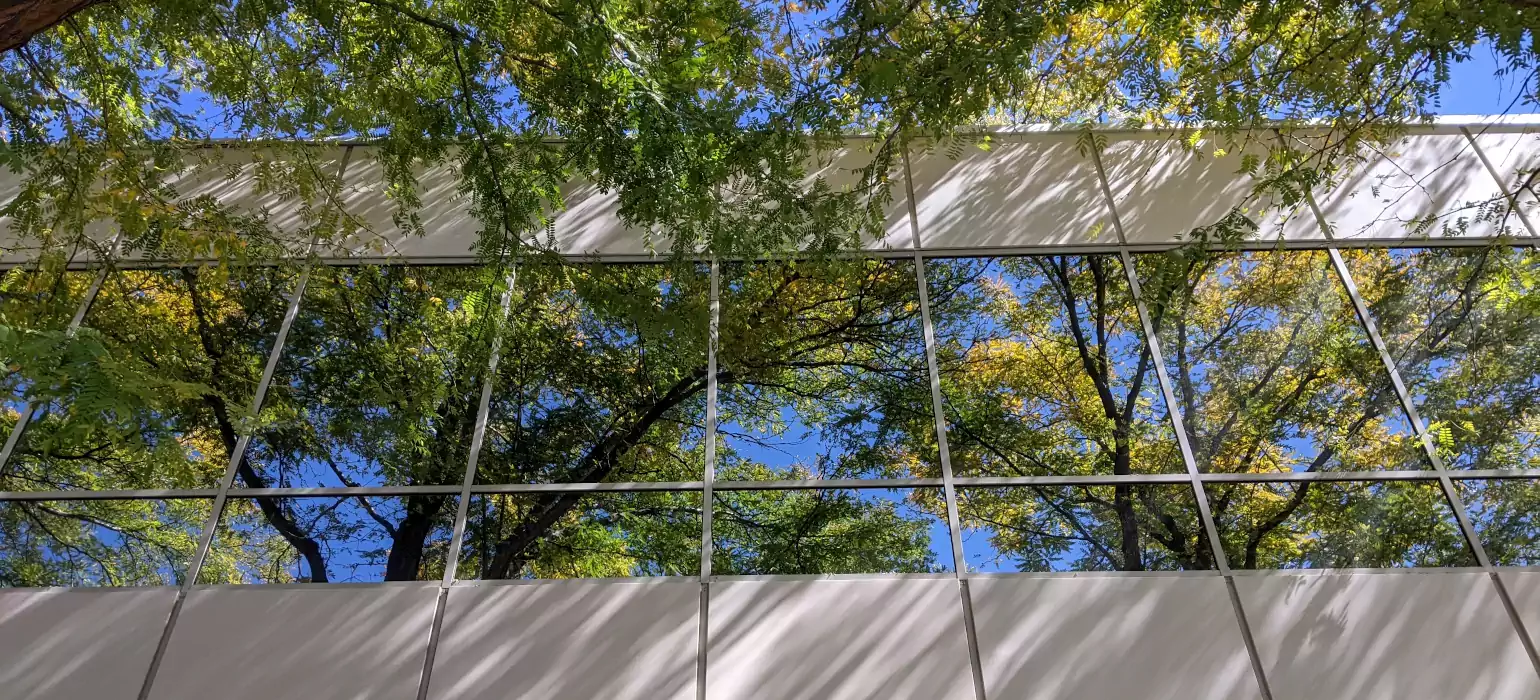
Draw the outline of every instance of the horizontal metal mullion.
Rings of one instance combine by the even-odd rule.
[[[1106,474],[1084,475],[1067,475],[958,477],[954,478],[954,485],[960,488],[989,488],[1039,486],[1086,486],[1124,484],[1188,484],[1191,478],[1185,473],[1171,474],[1141,474],[1119,475]]]
[[[657,492],[680,491],[700,491],[704,489],[704,481],[693,481],[689,482],[638,482],[515,484],[473,485],[469,493],[476,494],[558,493],[577,492]]]
[[[939,478],[902,478],[898,479],[814,479],[792,480],[742,481],[713,481],[713,489],[731,491],[777,490],[789,490],[866,489],[919,488],[942,488],[943,480]]]
[[[228,491],[228,497],[235,498],[281,497],[375,496],[444,495],[459,495],[460,486],[404,486],[347,487],[283,488],[233,488]]]
[[[1437,472],[1430,470],[1396,470],[1389,471],[1292,472],[1238,473],[1204,473],[1199,476],[1204,483],[1259,483],[1337,481],[1437,481],[1439,477]]]
[[[1469,470],[1449,469],[1445,472],[1450,479],[1459,480],[1526,479],[1540,478],[1540,469],[1497,469]]]
[[[149,489],[145,490],[69,490],[0,492],[0,501],[73,501],[96,500],[142,500],[214,498],[218,491],[214,489]]]

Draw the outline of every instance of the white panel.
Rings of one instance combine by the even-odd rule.
[[[1254,192],[1255,180],[1241,170],[1244,153],[1249,152],[1263,158],[1270,143],[1226,144],[1216,139],[1202,139],[1189,150],[1178,135],[1151,134],[1111,139],[1101,157],[1124,230],[1130,243],[1166,243],[1189,240],[1193,229],[1213,225],[1236,209],[1259,227],[1253,238],[1261,240],[1320,238],[1319,229],[1307,207],[1282,207]],[[1252,139],[1272,139],[1270,132],[1253,132]],[[1224,156],[1214,154],[1224,148]]]
[[[1078,154],[1072,134],[1044,134],[1040,135],[996,137],[987,152],[968,144],[960,158],[954,161],[941,147],[910,156],[921,242],[926,249],[945,249],[1099,243],[1117,243],[1092,161]]]
[[[399,207],[386,196],[383,168],[369,147],[355,147],[345,174],[342,195],[356,228],[346,240],[334,242],[333,251],[337,255],[374,258],[413,257],[464,257],[473,255],[472,247],[479,235],[483,224],[471,214],[469,198],[457,192],[459,175],[456,167],[448,163],[415,170],[419,191],[420,207],[416,213],[423,227],[424,236],[411,235],[393,223]]]
[[[438,589],[437,585],[415,585],[216,588],[193,590],[186,598],[149,697],[164,700],[266,700],[272,698],[412,700],[417,696]]]
[[[871,164],[877,143],[871,140],[852,139],[849,146],[818,154],[808,166],[808,175],[804,184],[811,188],[816,178],[822,178],[831,190],[836,192],[849,191],[860,187],[862,170]],[[907,196],[900,163],[895,157],[895,171],[887,173],[890,199],[884,207],[883,233],[877,237],[864,240],[861,247],[866,250],[912,249],[913,235],[909,222]]]
[[[457,700],[603,698],[607,700],[694,700],[700,588],[698,583],[665,581],[641,583],[562,582],[525,585],[491,585],[450,589],[430,684],[429,697]]]
[[[1480,573],[1408,573],[1323,574],[1239,576],[1235,580],[1275,700],[1511,700],[1540,697],[1540,682],[1488,576]]]
[[[16,589],[0,591],[0,700],[132,700],[138,696],[176,598],[175,588],[146,588],[140,589]]]
[[[1540,633],[1540,571],[1504,571],[1500,574],[1522,622],[1533,640]]]
[[[966,700],[974,699],[958,585],[954,580],[899,579],[891,580],[739,581],[710,584],[707,696],[709,700]]]
[[[1338,239],[1402,239],[1410,237],[1439,238],[1457,234],[1463,221],[1467,223],[1462,236],[1489,236],[1498,234],[1494,222],[1477,220],[1481,205],[1502,200],[1503,195],[1463,134],[1453,133],[1407,135],[1389,146],[1367,153],[1367,160],[1335,178],[1333,183],[1316,191],[1315,196]],[[1435,223],[1419,229],[1421,222],[1431,217]]]
[[[1127,698],[1185,700],[1261,698],[1260,692],[1223,579],[1216,577],[1091,577],[981,578],[970,582],[977,638],[987,694],[991,698],[1077,699],[1086,698]]]
[[[1483,133],[1472,127],[1471,132],[1479,147],[1491,163],[1509,193],[1514,194],[1520,208],[1528,218],[1531,225],[1540,226],[1540,200],[1535,193],[1540,190],[1540,154],[1540,130],[1528,129],[1522,132],[1496,133]],[[1516,236],[1536,233],[1526,230],[1521,221],[1516,219],[1506,222],[1506,229]]]

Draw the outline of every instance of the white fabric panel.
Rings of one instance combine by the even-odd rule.
[[[707,700],[970,700],[974,698],[958,585],[954,580],[901,579],[889,580],[736,581],[710,585]]]
[[[817,155],[809,165],[805,185],[811,188],[816,178],[822,178],[831,190],[837,192],[848,191],[861,187],[863,169],[872,163],[877,142],[865,139],[852,139],[849,146]],[[866,250],[912,249],[913,235],[909,221],[907,198],[900,161],[895,156],[895,169],[887,173],[890,199],[884,207],[883,233],[879,237],[866,239],[861,246]]]
[[[627,583],[573,582],[518,585],[488,585],[450,589],[427,697],[458,700],[603,698],[607,700],[694,700],[700,584],[672,581]]]
[[[1540,129],[1530,128],[1520,132],[1483,132],[1473,127],[1471,132],[1478,146],[1490,162],[1509,193],[1514,195],[1519,207],[1525,214],[1533,226],[1540,226],[1540,200],[1535,193],[1540,190],[1540,175],[1534,175],[1540,168]],[[1506,222],[1507,228],[1515,237],[1538,233],[1526,229],[1520,220],[1516,219]]]
[[[960,158],[954,160],[940,147],[910,155],[921,244],[926,249],[952,249],[1100,243],[1117,243],[1092,160],[1077,153],[1074,136],[1067,133],[995,137],[988,152],[967,144]],[[901,199],[905,193],[897,191],[894,198]]]
[[[973,579],[970,584],[977,638],[987,697],[1079,700],[1083,698],[1125,698],[1184,700],[1261,698],[1259,688],[1222,578],[1094,576],[1073,577],[1010,577]]]
[[[1540,571],[1502,571],[1500,575],[1517,612],[1527,631],[1533,639],[1540,634]]]
[[[1192,229],[1214,225],[1235,209],[1258,226],[1255,240],[1321,238],[1318,226],[1307,206],[1284,207],[1254,192],[1255,178],[1241,171],[1243,155],[1248,152],[1263,158],[1269,145],[1255,140],[1274,138],[1266,131],[1251,133],[1252,141],[1227,145],[1222,139],[1201,138],[1192,150],[1186,147],[1181,134],[1149,134],[1110,139],[1101,157],[1120,219],[1129,244],[1166,243],[1190,240]],[[1225,155],[1214,155],[1221,148]]]
[[[1275,700],[1512,700],[1540,697],[1540,682],[1488,576],[1481,573],[1406,573],[1238,575],[1235,580]]]
[[[313,587],[258,587],[195,589],[187,595],[149,697],[162,700],[265,700],[272,698],[414,700],[419,686],[438,590],[437,585],[331,586],[320,584]]]
[[[1437,238],[1452,236],[1491,236],[1499,234],[1494,222],[1477,220],[1481,204],[1502,200],[1502,193],[1463,133],[1422,133],[1408,135],[1381,150],[1367,152],[1365,162],[1359,163],[1317,190],[1314,194],[1337,239],[1382,239]],[[1434,223],[1419,230],[1420,222],[1433,216]]]
[[[162,587],[134,589],[22,589],[0,590],[0,700],[133,700],[138,696],[176,598],[176,589]]]

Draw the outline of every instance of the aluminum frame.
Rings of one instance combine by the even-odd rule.
[[[1205,538],[1219,568],[1200,572],[1150,572],[1141,575],[1222,576],[1263,698],[1272,696],[1233,578],[1279,574],[1272,570],[1231,570],[1207,499],[1206,484],[1366,481],[1437,481],[1479,566],[1431,571],[1472,570],[1488,574],[1537,673],[1540,669],[1540,656],[1498,572],[1524,568],[1495,566],[1488,557],[1453,481],[1460,480],[1540,479],[1540,469],[1451,471],[1444,464],[1340,251],[1359,248],[1421,248],[1535,244],[1539,234],[1466,125],[1450,127],[1465,136],[1529,234],[1525,238],[1407,239],[1336,240],[1315,198],[1306,192],[1306,201],[1325,239],[1304,241],[1249,241],[1226,249],[1253,250],[1324,250],[1386,372],[1423,449],[1429,470],[1250,473],[1203,473],[1195,462],[1149,312],[1143,301],[1133,255],[1173,250],[1182,244],[1128,244],[1099,152],[1092,152],[1099,188],[1118,239],[1117,244],[975,248],[922,247],[908,154],[903,159],[912,249],[851,252],[847,256],[912,260],[915,266],[941,478],[717,481],[715,477],[720,261],[709,258],[711,276],[705,464],[700,481],[514,484],[478,484],[474,482],[502,350],[500,331],[494,338],[463,481],[459,486],[369,486],[322,488],[237,488],[233,482],[251,436],[242,436],[216,489],[0,492],[0,502],[130,499],[212,499],[211,511],[186,572],[139,698],[146,699],[187,592],[197,584],[228,498],[271,497],[458,495],[460,499],[442,580],[418,696],[427,693],[448,588],[456,586],[502,583],[456,579],[470,497],[479,494],[546,493],[696,492],[703,495],[700,577],[676,577],[701,586],[697,695],[704,700],[708,645],[706,634],[710,584],[714,581],[933,578],[939,575],[871,574],[790,576],[715,576],[711,570],[713,491],[942,488],[955,570],[939,577],[957,579],[977,699],[986,700],[968,581],[979,577],[1110,575],[1043,572],[996,574],[966,571],[955,489],[1132,484],[1187,484],[1193,489]],[[1134,297],[1146,345],[1183,460],[1185,472],[1167,474],[957,477],[952,472],[925,270],[927,260],[989,256],[1023,256],[1044,254],[1105,254],[1118,256]],[[314,265],[429,264],[475,263],[470,257],[379,259],[357,258],[314,260],[301,271],[252,403],[253,413],[260,409],[298,311]],[[93,263],[71,263],[68,269],[99,269],[66,331],[78,330],[110,271]],[[0,451],[0,469],[9,460],[33,412],[25,405]],[[511,270],[499,309],[506,319],[518,281]],[[642,262],[635,256],[598,256],[597,262]],[[338,174],[344,174],[353,149],[345,150]],[[157,268],[154,261],[139,261],[124,267]],[[593,263],[595,257],[570,255],[563,259]],[[1354,569],[1314,570],[1324,574],[1353,573]]]

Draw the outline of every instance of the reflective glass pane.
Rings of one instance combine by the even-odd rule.
[[[459,497],[450,495],[415,495],[407,497],[368,497],[364,496],[231,498],[227,503],[208,556],[199,576],[199,584],[334,583],[427,580],[440,580],[443,574]]]
[[[764,262],[724,265],[722,274],[719,397],[720,434],[717,474],[722,479],[756,479],[905,476],[937,471],[934,425],[914,264],[906,260],[830,260],[814,262]]]
[[[363,266],[314,269],[261,411],[261,425],[238,472],[241,484],[250,488],[364,485],[441,485],[462,483],[488,361],[492,325],[498,314],[502,275],[488,268]]]
[[[31,502],[0,502],[0,587],[180,585],[209,513],[211,501],[204,499],[171,500],[103,500]]]
[[[39,401],[34,415],[6,469],[4,489],[133,489],[213,487],[223,475],[240,435],[250,429],[251,402],[286,309],[295,273],[282,267],[223,268],[205,267],[122,271],[109,274],[76,335],[66,344],[65,355],[31,386]]]
[[[1200,522],[1192,489],[1184,484],[1131,484],[1110,486],[964,488],[957,490],[967,565],[971,571],[1002,572],[1185,570],[1214,568],[1214,561]]]
[[[60,265],[54,264],[36,268],[14,268],[0,272],[0,326],[8,330],[0,339],[0,362],[4,362],[5,418],[3,425],[8,430],[26,400],[25,392],[36,381],[35,377],[48,371],[49,360],[66,347],[63,341],[64,332],[97,273],[65,271]]]
[[[1491,562],[1499,566],[1540,566],[1540,480],[1528,479],[1495,479],[1491,480],[1454,480],[1455,485],[1466,507],[1467,514]]]
[[[753,491],[716,491],[713,515],[713,574],[720,575],[908,573],[951,571],[952,559],[950,542],[944,518],[944,507],[940,489],[801,489]]]
[[[1231,567],[1238,569],[1431,567],[1474,565],[1474,560],[1437,481],[1357,482],[1359,481],[1252,484],[1208,484],[1210,503]]]
[[[1427,468],[1378,353],[1374,349],[1324,251],[1207,252],[1187,248],[1181,252],[1137,257],[1137,265],[1173,388],[1197,464],[1205,472],[1253,472],[1408,469]]]
[[[1500,246],[1488,248],[1407,249],[1342,251],[1350,269],[1405,382],[1436,441],[1447,467],[1477,469],[1540,468],[1540,255],[1532,250]]]
[[[1109,255],[932,260],[927,262],[931,317],[935,327],[952,465],[958,476],[1004,476],[1180,472],[1185,469],[1160,392],[1151,353],[1144,342],[1140,320],[1120,262]]]
[[[658,576],[691,576],[699,574],[701,532],[701,494],[693,492],[630,493],[484,494],[473,496],[458,571],[459,578],[522,579],[608,578]]]
[[[697,264],[577,265],[537,263],[520,265],[487,427],[488,440],[477,465],[479,483],[697,481],[703,478],[709,298],[709,269]]]

